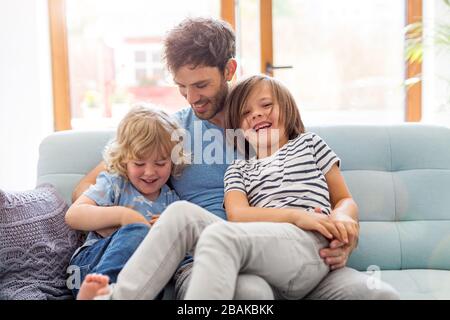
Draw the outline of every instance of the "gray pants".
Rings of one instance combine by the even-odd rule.
[[[113,294],[113,299],[153,299],[169,281],[187,252],[194,253],[194,265],[192,273],[184,280],[188,286],[185,299],[220,299],[247,298],[238,291],[250,288],[254,285],[262,290],[261,298],[266,299],[274,296],[289,299],[299,299],[305,297],[323,299],[348,297],[345,292],[350,293],[350,298],[356,299],[361,298],[397,298],[396,292],[384,284],[381,289],[371,290],[367,287],[367,277],[361,273],[345,268],[330,273],[328,268],[318,254],[319,249],[326,246],[327,242],[322,236],[312,232],[308,232],[286,223],[232,223],[226,222],[196,205],[181,201],[170,205],[129,260],[119,275]],[[254,293],[259,290],[249,290]],[[379,291],[375,295],[372,291]],[[258,298],[254,296],[247,299]]]
[[[398,300],[400,295],[388,284],[381,282],[379,288],[370,290],[367,284],[370,280],[367,275],[354,269],[344,267],[331,272],[303,299],[314,300]],[[240,274],[237,280],[234,300],[270,300],[274,299],[274,294],[273,290],[267,282],[259,276],[246,274]],[[175,296],[177,300],[183,300],[186,294],[192,273],[192,263],[177,271],[177,280],[175,283]]]
[[[236,300],[274,300],[274,294],[273,290],[267,282],[262,278],[256,275],[248,274],[239,274],[237,278],[235,291],[233,299]],[[193,261],[184,265],[177,270],[174,276],[174,298],[177,300],[184,300],[190,281],[192,273]]]

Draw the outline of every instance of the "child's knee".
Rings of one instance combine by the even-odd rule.
[[[231,225],[227,223],[220,222],[216,222],[206,227],[202,233],[200,237],[197,245],[197,249],[205,247],[212,247],[222,252],[233,253],[239,251],[240,237],[242,234],[233,229]]]
[[[164,211],[159,219],[161,224],[161,220],[167,223],[168,219],[172,221],[168,223],[185,224],[191,222],[189,221],[194,221],[206,219],[206,215],[205,210],[195,204],[191,203],[187,201],[176,201],[168,206]]]
[[[274,295],[273,290],[266,280],[256,275],[248,274],[240,274],[237,279],[234,300],[274,300]]]

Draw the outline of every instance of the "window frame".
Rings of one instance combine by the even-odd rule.
[[[52,73],[53,99],[54,127],[55,131],[69,130],[72,129],[71,124],[70,82],[69,71],[68,46],[66,15],[66,0],[48,0],[49,28],[51,47]],[[221,18],[231,24],[235,28],[235,0],[220,0],[221,10]]]
[[[405,122],[417,122],[421,121],[422,115],[422,83],[423,82],[419,81],[407,89],[406,93],[405,110]],[[423,22],[423,0],[407,0],[406,9],[406,23],[407,25],[418,22]],[[406,63],[406,75],[406,79],[408,79],[419,75],[422,71],[422,62]]]
[[[261,40],[261,68],[260,72],[273,76],[273,71],[267,71],[267,65],[273,65],[273,53],[272,4],[272,0],[260,0],[260,28],[261,32],[260,36]],[[406,89],[405,111],[404,122],[417,122],[421,121],[422,113],[422,85],[420,81]],[[422,22],[422,17],[423,5],[422,0],[405,0],[406,16],[405,21],[406,25],[416,22]],[[420,74],[422,69],[422,62],[415,62],[413,63],[405,63],[405,80],[411,78]]]
[[[66,19],[65,9],[66,5],[65,0],[48,0],[49,26],[51,49],[52,81],[53,97],[54,129],[56,131],[67,130],[71,129],[70,87],[69,76],[68,49]]]

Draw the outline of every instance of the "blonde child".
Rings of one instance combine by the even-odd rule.
[[[165,184],[171,175],[176,176],[180,174],[186,160],[182,148],[173,164],[172,151],[177,142],[171,139],[172,132],[179,129],[178,125],[164,112],[137,105],[130,111],[119,124],[116,137],[107,148],[103,156],[108,170],[97,177],[96,184],[91,186],[82,196],[75,201],[66,213],[66,223],[73,228],[89,232],[87,240],[74,254],[70,264],[72,269],[79,269],[80,281],[86,278],[85,291],[95,291],[105,283],[97,281],[98,276],[87,274],[98,273],[108,277],[110,281],[115,282],[119,272],[147,234],[150,228],[169,204],[179,200],[178,195]],[[77,296],[78,288],[73,288],[73,294]]]

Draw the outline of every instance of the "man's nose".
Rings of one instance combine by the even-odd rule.
[[[195,104],[200,101],[200,96],[197,91],[193,88],[188,88],[186,94],[186,98],[189,104]]]

